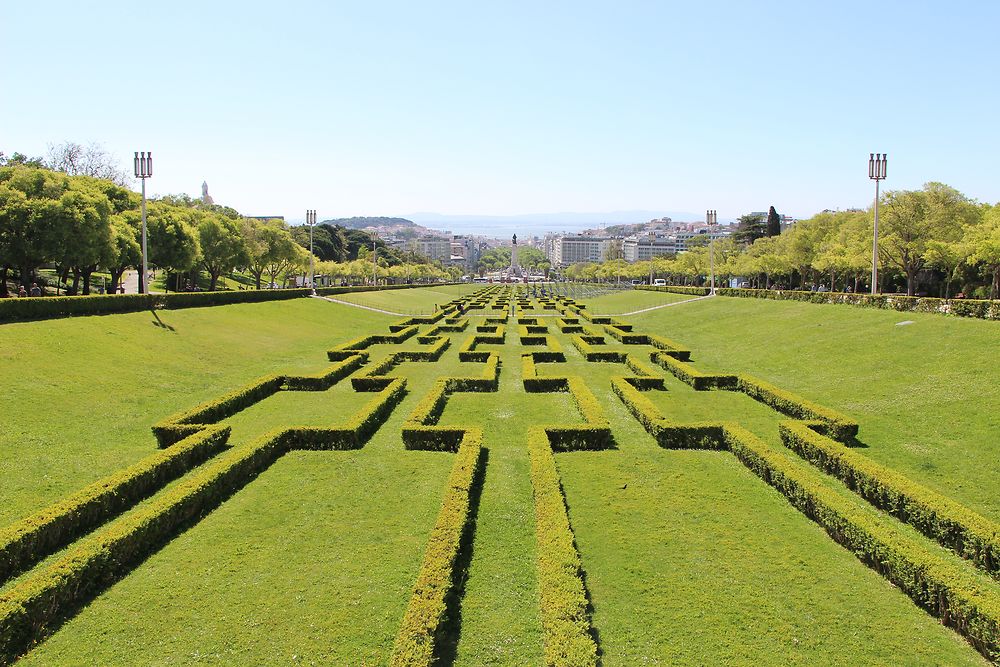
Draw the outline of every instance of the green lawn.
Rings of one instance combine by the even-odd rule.
[[[1000,327],[996,322],[841,306],[720,297],[633,316],[632,320],[639,328],[664,335],[693,348],[693,359],[700,368],[749,373],[850,415],[861,423],[859,439],[868,446],[865,454],[995,519],[1000,521],[1000,410],[1000,366],[995,362],[1000,351]]]
[[[610,314],[614,315],[632,312],[665,304],[689,300],[697,297],[692,295],[685,295],[666,292],[658,292],[643,290],[628,290],[619,292],[612,292],[598,297],[586,299],[585,303],[589,311],[595,314]]]
[[[331,298],[403,314],[429,314],[433,312],[436,305],[445,303],[460,296],[482,289],[482,285],[470,284],[442,285],[422,288],[350,293],[330,295]]]
[[[629,373],[623,364],[586,362],[565,335],[551,328],[568,361],[538,364],[539,375],[581,375],[602,406],[617,440],[617,450],[556,454],[604,665],[805,664],[977,665],[985,662],[966,642],[833,540],[727,452],[662,450],[611,391],[611,378]],[[458,349],[490,312],[477,312],[466,331],[448,333],[451,344],[438,362],[403,362],[389,373],[407,379],[407,394],[369,443],[355,452],[291,452],[94,600],[27,656],[23,664],[386,664],[436,517],[454,455],[404,450],[399,429],[438,377],[478,375],[483,364],[458,361]],[[317,300],[159,312],[163,326],[146,313],[0,326],[0,335],[23,342],[27,356],[4,344],[0,368],[19,369],[7,389],[40,406],[0,433],[0,491],[5,523],[155,450],[149,424],[271,371],[325,369],[325,349],[364,333],[385,333],[392,317]],[[998,513],[995,401],[1000,372],[986,361],[1000,337],[994,323],[804,304],[716,298],[627,317],[641,330],[690,344],[697,367],[750,373],[858,418],[866,454],[987,513]],[[502,355],[499,393],[452,393],[438,423],[483,427],[486,464],[456,617],[447,625],[443,665],[541,665],[542,632],[536,572],[535,519],[526,435],[531,426],[582,420],[568,393],[530,394],[523,391],[520,357],[524,351],[512,321],[504,345],[482,345]],[[343,381],[325,392],[280,392],[229,418],[236,447],[275,427],[339,425],[372,397]],[[737,421],[780,450],[795,467],[815,470],[780,444],[777,413],[737,392],[696,392],[668,374],[664,390],[644,393],[672,421]],[[833,478],[823,478],[829,488],[924,548],[959,562],[931,541],[873,509]],[[587,304],[593,313],[649,307],[631,299],[682,300],[687,296],[636,291],[608,295]],[[433,298],[446,302],[462,291],[461,286],[378,294],[388,304]],[[934,423],[940,429],[926,443],[933,469],[901,443]],[[371,364],[398,350],[427,349],[413,337],[399,345],[377,344],[368,349]],[[608,336],[606,348],[629,350],[653,370],[647,346],[624,346]],[[906,397],[934,373],[942,395]],[[112,390],[127,405],[109,413],[106,397]],[[101,330],[117,341],[114,355],[105,354]],[[56,399],[64,398],[73,411],[45,409]],[[873,330],[881,342],[862,345],[860,333]],[[883,397],[864,411],[863,390]],[[978,585],[995,592],[1000,584],[982,574]],[[859,341],[851,349],[833,344],[849,334]],[[947,341],[949,353],[935,353],[933,340]],[[33,572],[0,589],[0,596]],[[965,420],[951,415],[961,403]],[[940,435],[957,432],[949,446]]]

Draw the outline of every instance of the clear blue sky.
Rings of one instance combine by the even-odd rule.
[[[419,212],[498,214],[580,211],[718,209],[722,219],[774,205],[782,212],[804,217],[824,208],[867,206],[872,194],[866,165],[869,151],[889,151],[889,188],[916,188],[930,179],[946,182],[985,202],[1000,199],[996,165],[1000,150],[1000,43],[998,2],[469,2],[60,2],[5,2],[0,10],[0,151],[43,154],[52,141],[100,142],[131,170],[131,150],[153,150],[156,170],[150,191],[197,194],[204,179],[216,200],[250,214],[279,214],[301,219],[304,208],[317,208],[321,217]]]

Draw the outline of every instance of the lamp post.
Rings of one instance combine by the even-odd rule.
[[[870,154],[869,165],[869,178],[875,181],[876,186],[875,188],[873,242],[873,251],[871,287],[871,294],[876,296],[878,289],[877,285],[878,277],[878,257],[879,187],[880,180],[886,179],[887,154],[876,153],[878,154]]]
[[[709,227],[710,245],[710,294],[715,295],[714,252],[714,246],[715,236],[713,232],[713,228],[717,223],[717,210],[708,210],[706,216],[707,223]]]
[[[310,232],[310,278],[309,283],[312,291],[312,295],[316,296],[315,281],[313,243],[313,228],[316,222],[316,210],[307,210],[306,215],[306,222],[309,226]]]
[[[372,287],[376,286],[377,282],[377,277],[376,273],[377,269],[376,258],[376,244],[377,234],[376,230],[372,230],[372,252],[373,270]]]
[[[141,244],[142,262],[141,273],[139,277],[139,292],[143,294],[149,294],[148,277],[147,236],[146,191],[145,180],[152,176],[152,161],[151,152],[134,152],[134,167],[135,177],[141,179],[142,187],[141,220],[142,227],[141,234]]]
[[[653,286],[653,265],[654,253],[655,231],[650,229],[649,234],[649,258],[648,258],[650,266],[649,271],[649,278],[648,285]],[[637,246],[637,254],[638,252],[638,244]]]

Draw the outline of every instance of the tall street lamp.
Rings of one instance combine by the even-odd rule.
[[[313,236],[313,228],[316,222],[316,210],[307,210],[306,215],[306,222],[309,226],[310,232],[310,279],[309,283],[312,290],[312,295],[316,296],[315,282]]]
[[[876,296],[878,288],[877,286],[878,276],[878,234],[879,212],[879,186],[880,180],[886,179],[887,154],[876,153],[878,154],[870,154],[869,167],[869,178],[875,181],[874,222],[873,251],[871,289],[871,294]]]
[[[139,278],[139,292],[143,294],[149,294],[148,275],[147,240],[146,189],[145,180],[152,176],[152,161],[151,152],[134,152],[134,167],[135,177],[141,179],[142,187],[141,220],[142,227],[141,236],[142,268]]]
[[[653,262],[654,254],[655,232],[654,230],[649,230],[649,256],[648,258],[650,266],[649,271],[649,280],[648,285],[653,286]],[[637,255],[638,253],[638,243],[637,245]]]
[[[711,287],[710,294],[714,295],[715,293],[714,250],[715,235],[713,229],[716,224],[717,226],[717,210],[708,210],[706,213],[706,220],[709,227],[710,245],[710,280]]]
[[[372,252],[373,270],[372,287],[376,286],[377,282],[377,276],[376,249],[377,231],[372,229]]]

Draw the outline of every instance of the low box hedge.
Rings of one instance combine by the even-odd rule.
[[[651,360],[663,367],[682,381],[700,391],[716,389],[732,390],[738,388],[738,379],[737,375],[717,374],[706,374],[699,371],[688,363],[679,360],[663,351],[651,353]]]
[[[739,375],[737,385],[738,390],[784,414],[800,419],[822,421],[821,429],[837,440],[848,441],[857,435],[859,426],[856,422],[836,411],[803,398],[757,378],[747,375]]]
[[[976,513],[964,506],[912,481],[895,471],[880,465],[856,451],[816,432],[806,422],[784,421],[779,426],[781,437],[785,445],[824,471],[840,479],[851,489],[880,509],[884,510],[994,575],[1000,573],[1000,525]]]
[[[589,603],[583,579],[582,564],[576,548],[557,469],[546,433],[538,428],[530,428],[528,435],[530,469],[535,509],[536,557],[545,664],[554,667],[585,667],[598,665],[597,648],[589,615]]]
[[[121,513],[160,489],[169,482],[189,472],[224,449],[230,433],[229,426],[207,426],[168,448],[157,452],[133,465],[86,487],[79,492],[9,526],[0,531],[0,584]]]
[[[816,473],[793,466],[785,457],[742,427],[728,424],[724,427],[727,447],[752,471],[784,495],[795,507],[824,528],[833,539],[852,551],[860,559],[896,585],[920,606],[939,617],[943,623],[954,628],[987,658],[995,661],[1000,659],[1000,599],[995,591],[983,588],[972,574],[923,547],[870,513],[854,508],[846,498],[824,484]]]
[[[474,488],[481,483],[483,468],[481,442],[482,434],[479,429],[469,429],[462,438],[449,476],[438,516],[430,535],[416,583],[394,643],[390,664],[394,667],[430,667],[436,663],[437,649],[447,627],[449,601],[461,587],[464,575],[458,567],[462,549],[471,539]]]
[[[818,292],[789,290],[775,290],[719,288],[717,294],[728,297],[755,298],[775,300],[790,300],[826,304],[841,304],[905,312],[927,312],[1000,321],[1000,300],[992,300],[942,299],[930,297],[912,297],[900,295],[874,295],[858,293]]]

